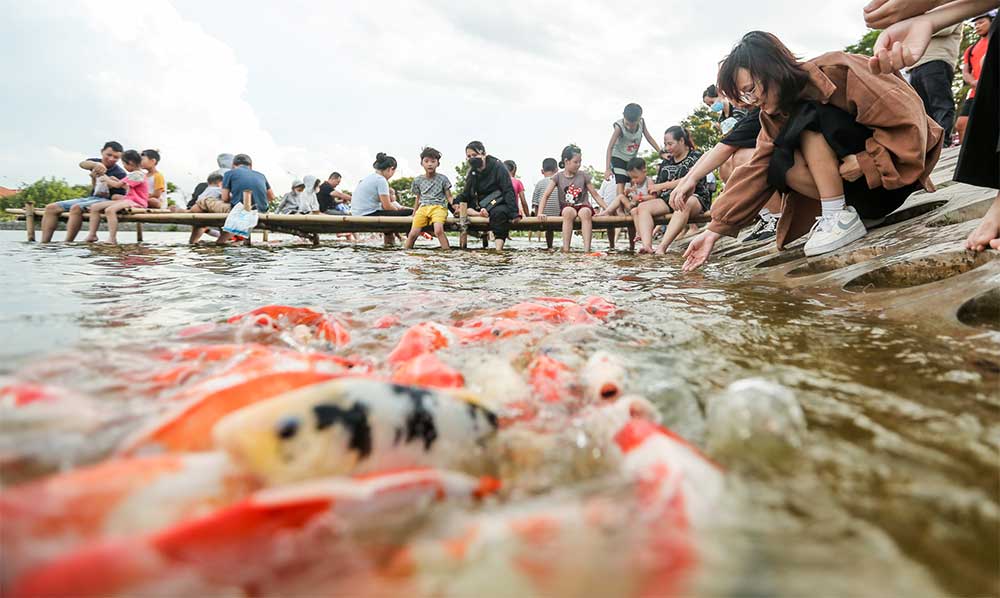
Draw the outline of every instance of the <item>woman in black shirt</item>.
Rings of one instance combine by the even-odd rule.
[[[470,166],[464,189],[457,199],[458,203],[464,203],[484,217],[488,217],[490,230],[494,234],[496,250],[502,250],[509,235],[510,222],[518,218],[517,204],[509,172],[503,163],[495,157],[487,155],[483,144],[478,141],[471,141],[466,147],[466,155]]]

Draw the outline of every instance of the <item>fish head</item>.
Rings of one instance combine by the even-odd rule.
[[[350,399],[348,388],[341,380],[309,386],[239,410],[222,419],[213,430],[215,445],[230,454],[236,463],[269,484],[278,484],[317,477],[350,474],[371,449],[371,433],[366,405]]]

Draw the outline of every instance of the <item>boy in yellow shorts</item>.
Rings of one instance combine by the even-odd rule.
[[[447,205],[453,202],[451,190],[452,185],[446,176],[437,172],[440,163],[441,153],[434,148],[425,147],[420,155],[424,174],[414,178],[411,189],[415,196],[414,213],[412,227],[404,245],[405,250],[411,248],[424,227],[433,224],[434,232],[444,250],[450,247],[443,228],[448,215]]]

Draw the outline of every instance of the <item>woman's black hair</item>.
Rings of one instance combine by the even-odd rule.
[[[721,63],[718,75],[718,88],[731,100],[739,100],[741,92],[736,82],[736,72],[741,68],[748,70],[751,76],[759,81],[761,88],[757,92],[759,98],[766,94],[771,88],[776,88],[778,93],[778,109],[784,112],[790,112],[798,98],[809,82],[808,72],[804,69],[800,60],[773,34],[761,31],[751,31],[745,35]]]
[[[639,157],[634,157],[627,162],[626,171],[633,171],[638,170],[645,171],[646,169],[646,163],[644,159]]]
[[[715,84],[712,84],[707,87],[703,93],[703,98],[708,97],[718,97],[719,93],[717,88]]]
[[[581,149],[577,146],[573,144],[570,144],[563,149],[561,155],[561,159],[558,165],[560,169],[561,168],[565,168],[565,162],[572,159],[576,155],[582,155]]]
[[[481,154],[485,154],[486,152],[485,148],[482,142],[478,141],[472,141],[467,144],[465,150],[472,150],[477,153]]]
[[[373,165],[376,170],[384,170],[397,167],[397,162],[395,158],[387,155],[383,152],[379,152]]]
[[[141,162],[141,157],[138,151],[130,149],[122,153],[121,160],[129,164],[137,165]]]
[[[696,150],[697,148],[691,138],[689,133],[684,127],[674,125],[665,130],[665,135],[668,134],[672,136],[675,140],[683,140],[689,150]]]
[[[517,167],[516,163],[512,160],[506,160],[503,162],[507,169],[512,175],[516,173]]]

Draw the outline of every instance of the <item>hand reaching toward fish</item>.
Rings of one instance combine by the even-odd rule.
[[[693,239],[686,250],[683,255],[686,259],[682,269],[686,272],[690,272],[699,268],[707,261],[710,256],[715,244],[721,235],[710,230],[705,230]]]

